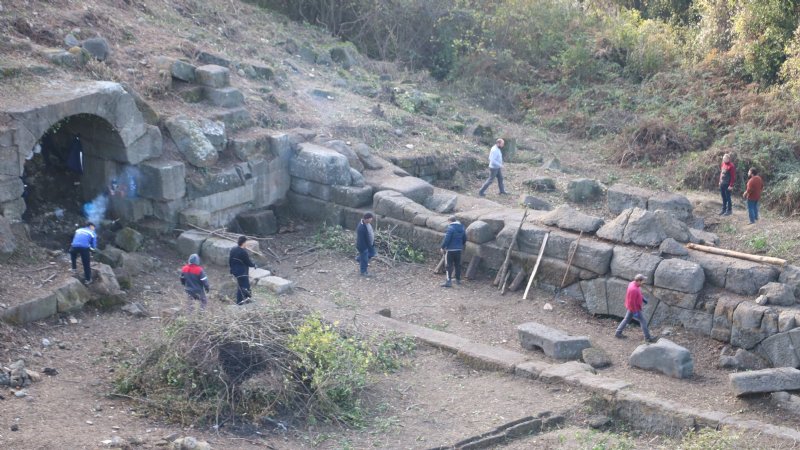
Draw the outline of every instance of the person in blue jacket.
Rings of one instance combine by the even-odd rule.
[[[97,235],[95,231],[95,226],[92,222],[88,222],[85,226],[76,230],[69,251],[71,259],[71,267],[74,273],[77,269],[76,264],[78,255],[80,254],[84,272],[85,283],[89,285],[92,281],[90,263],[90,251],[94,251],[97,247]]]
[[[356,247],[359,254],[356,258],[360,265],[360,275],[366,277],[370,277],[368,270],[368,264],[370,259],[376,256],[376,252],[374,246],[374,231],[371,224],[374,217],[372,213],[366,212],[363,216],[356,230]]]
[[[446,280],[442,287],[452,287],[453,272],[455,275],[456,284],[460,284],[461,276],[461,256],[467,240],[464,226],[459,222],[455,216],[449,217],[449,224],[446,230],[445,236],[441,245],[441,252],[445,254],[446,264]]]

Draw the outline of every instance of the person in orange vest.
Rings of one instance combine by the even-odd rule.
[[[758,203],[760,199],[763,189],[763,180],[758,174],[757,168],[749,168],[748,175],[749,178],[746,185],[746,189],[743,195],[747,202],[748,213],[750,224],[753,224],[759,220],[759,207]]]

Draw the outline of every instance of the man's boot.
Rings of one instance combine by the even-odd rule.
[[[447,279],[445,283],[440,286],[447,288],[448,288],[452,287],[451,280],[449,279]]]

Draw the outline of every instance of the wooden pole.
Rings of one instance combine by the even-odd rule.
[[[509,291],[516,291],[520,289],[521,285],[525,282],[526,273],[523,267],[520,270],[513,280],[509,287]]]
[[[504,277],[503,282],[501,288],[501,295],[504,295],[506,290],[506,286],[507,286],[511,275],[511,271],[510,269],[506,271],[506,275]]]
[[[549,232],[547,232],[544,237],[534,268],[529,279],[523,296],[523,300],[526,300],[534,278],[538,270],[549,236]]]
[[[503,281],[506,277],[513,249],[516,244],[517,238],[520,230],[523,225],[524,224],[528,214],[528,208],[526,205],[523,215],[522,219],[518,227],[515,231],[505,257],[505,259],[495,280],[494,285],[499,286]]]
[[[471,259],[466,272],[465,277],[470,280],[474,279],[482,259],[481,257],[476,255]]]
[[[577,240],[575,244],[575,248],[571,251],[569,256],[566,270],[564,276],[560,285],[559,290],[563,288],[570,270],[573,260],[574,256],[577,251],[582,235],[583,231],[581,231]]]
[[[442,257],[437,265],[434,269],[434,273],[439,274],[440,274],[444,273],[444,269],[446,264],[446,253],[442,255]]]
[[[687,248],[714,254],[763,263],[772,264],[782,266],[788,262],[783,259],[772,257],[744,253],[731,250],[723,249],[691,243],[686,244]]]

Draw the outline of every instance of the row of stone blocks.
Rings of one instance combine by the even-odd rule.
[[[295,194],[306,196],[345,207],[358,208],[372,203],[373,188],[365,185],[363,178],[359,172],[351,167],[347,157],[338,151],[312,143],[302,143],[298,145],[298,150],[289,161],[289,173],[291,177],[290,188]]]
[[[188,82],[194,82],[200,85],[200,95],[212,105],[229,108],[237,107],[244,104],[244,95],[237,89],[230,86],[230,71],[228,68],[213,64],[209,64],[198,67],[183,61],[177,60],[173,62],[171,70],[173,77]]]

